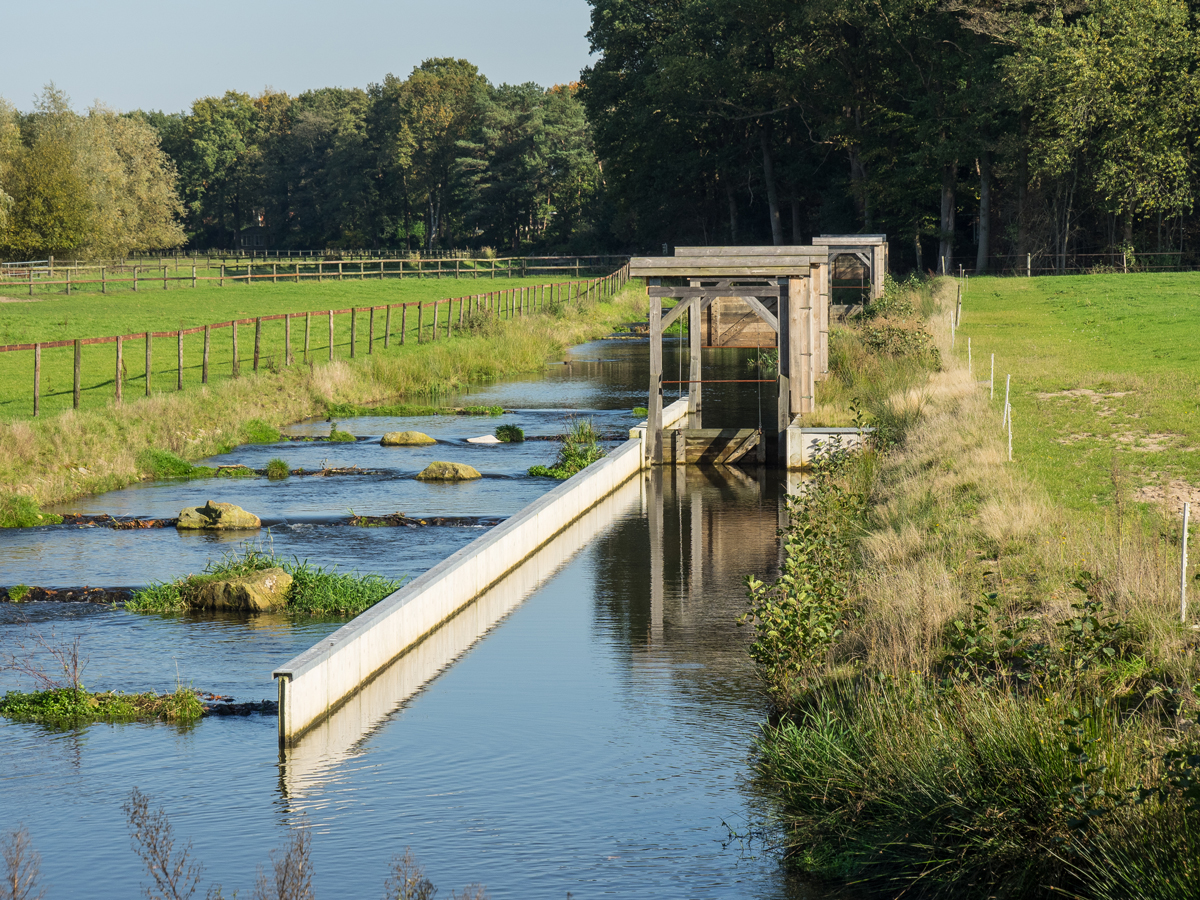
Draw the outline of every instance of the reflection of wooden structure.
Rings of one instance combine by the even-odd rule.
[[[813,239],[814,247],[826,248],[827,260],[832,266],[837,258],[843,256],[852,256],[862,264],[870,273],[868,281],[870,299],[876,299],[882,296],[884,288],[884,279],[888,266],[888,246],[886,234],[857,234],[855,235],[823,235]]]
[[[684,443],[679,453],[672,444],[669,455],[674,464],[684,464],[691,456],[702,460],[713,453],[696,448],[707,437],[718,441],[719,433],[701,435],[702,392],[701,359],[704,314],[712,305],[725,306],[735,298],[774,334],[779,353],[778,376],[778,432],[785,432],[795,416],[810,412],[814,407],[815,383],[828,367],[828,251],[822,247],[795,246],[763,248],[680,248],[674,257],[636,258],[630,262],[630,276],[648,279],[651,352],[646,454],[651,465],[664,463],[662,334],[686,313],[689,323],[689,433],[673,439]],[[733,452],[718,451],[724,463],[734,463],[754,447],[743,438]],[[676,306],[663,311],[662,299],[675,299]],[[709,346],[746,346],[712,342]],[[663,279],[674,280],[676,285],[662,285]]]

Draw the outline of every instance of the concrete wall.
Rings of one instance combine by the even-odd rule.
[[[835,446],[845,450],[858,449],[873,429],[843,428],[816,428],[793,425],[785,429],[784,442],[785,468],[790,469],[801,469],[811,465],[815,456],[823,450],[827,451]]]
[[[679,399],[663,408],[663,426],[665,430],[687,419],[688,415],[689,395],[684,393]],[[629,431],[629,439],[640,441],[643,446],[643,457],[648,452],[645,446],[647,438],[648,422],[644,420]]]
[[[273,673],[279,681],[279,730],[281,744],[290,744],[334,712],[378,673],[466,606],[641,469],[644,453],[641,440],[634,439],[558,486],[520,512],[414,580]],[[670,407],[681,405],[686,416],[686,397]]]

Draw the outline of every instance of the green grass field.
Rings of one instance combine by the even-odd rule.
[[[196,288],[153,289],[151,282],[137,292],[35,294],[35,302],[0,302],[0,345],[80,339],[125,334],[172,331],[233,320],[288,313],[311,312],[310,357],[318,362],[330,359],[328,310],[422,302],[547,283],[546,278],[444,279],[411,279],[288,283],[202,285]],[[11,421],[32,416],[33,351],[0,352],[0,421]],[[102,407],[115,396],[116,347],[110,344],[84,345],[81,352],[81,409]],[[42,350],[41,416],[52,415],[73,406],[73,347]],[[177,346],[175,338],[156,338],[152,340],[151,388],[156,392],[175,390],[177,382]],[[123,342],[124,389],[127,399],[145,395],[145,340],[140,338]],[[232,328],[226,327],[211,331],[210,385],[233,377]],[[284,321],[264,322],[259,366],[282,367],[284,351]],[[203,334],[184,336],[184,388],[201,384]],[[253,370],[254,325],[238,327],[238,359],[242,374]],[[350,315],[334,316],[334,358],[347,357],[350,350]],[[292,319],[291,348],[296,361],[303,362],[304,320]],[[370,328],[369,313],[358,314],[356,353],[366,354]],[[406,342],[417,337],[417,310],[408,310]],[[400,340],[401,314],[399,308],[392,312],[391,341]],[[376,350],[383,340],[384,312],[375,313]],[[431,339],[432,311],[425,309],[423,339]],[[0,295],[20,300],[22,295],[0,285]],[[440,313],[441,336],[445,336],[445,306]],[[453,304],[453,322],[457,325],[459,304]]]
[[[954,351],[965,360],[970,337],[975,378],[988,380],[991,354],[995,353],[995,403],[999,428],[1007,374],[1012,374],[1013,458],[1048,489],[1055,500],[1075,509],[1113,501],[1115,459],[1119,481],[1134,499],[1150,501],[1200,488],[1200,273],[970,279]]]

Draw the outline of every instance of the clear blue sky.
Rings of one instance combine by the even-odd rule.
[[[121,111],[137,108],[180,111],[195,99],[233,89],[256,93],[267,86],[293,94],[318,86],[365,87],[390,73],[405,77],[416,64],[429,57],[456,57],[470,59],[493,83],[534,81],[544,86],[576,80],[588,60],[589,8],[585,0],[342,0],[335,2],[308,0],[214,0],[184,4],[176,0],[41,0],[37,3],[6,3],[0,17],[0,96],[26,111],[46,83],[53,81],[80,111],[98,100]]]

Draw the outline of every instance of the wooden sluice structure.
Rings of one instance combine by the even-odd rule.
[[[650,375],[645,451],[650,465],[725,464],[767,461],[768,436],[759,429],[703,429],[703,384],[701,358],[704,348],[755,347],[778,349],[777,378],[733,379],[745,383],[774,383],[778,394],[776,430],[779,451],[772,455],[785,467],[800,467],[810,454],[816,430],[800,428],[800,418],[815,408],[816,382],[828,375],[828,350],[833,260],[847,252],[870,256],[873,296],[876,283],[881,293],[887,246],[881,235],[826,238],[812,246],[753,247],[680,247],[672,257],[632,258],[629,275],[647,279],[649,299]],[[686,314],[688,323],[688,408],[687,425],[667,432],[663,431],[663,386],[680,382],[663,378],[663,334]],[[663,310],[663,300],[675,300],[675,306]],[[842,433],[854,429],[825,429]]]

